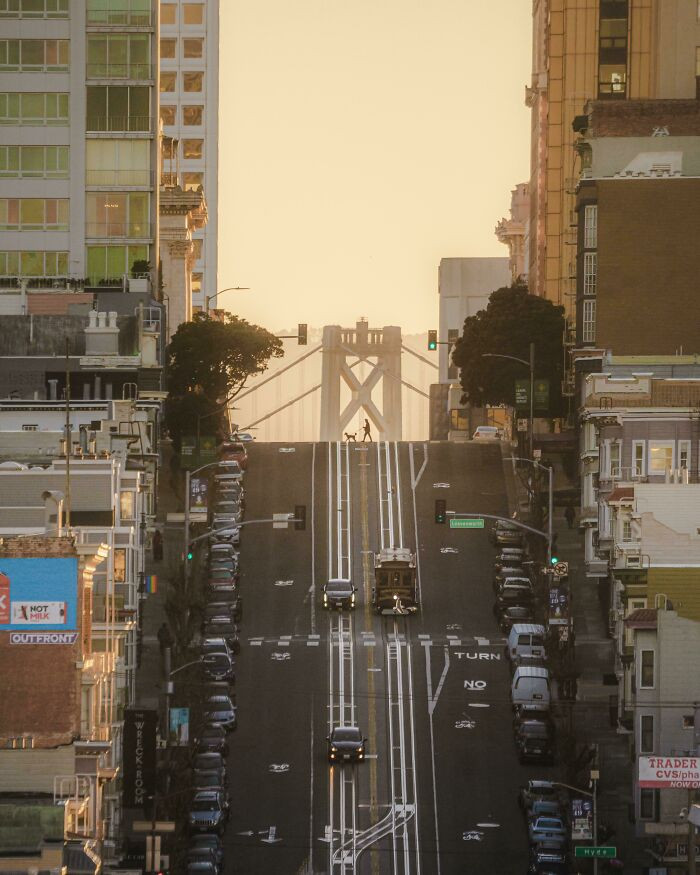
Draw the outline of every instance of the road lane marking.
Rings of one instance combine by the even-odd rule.
[[[310,618],[311,632],[315,634],[316,628],[316,592],[315,569],[316,554],[315,543],[315,476],[316,454],[316,441],[312,446],[311,487],[311,584],[309,592],[311,596],[310,603]]]

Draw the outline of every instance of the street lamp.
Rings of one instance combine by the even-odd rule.
[[[597,806],[597,784],[600,777],[600,773],[597,767],[590,770],[590,780],[592,787],[592,792],[583,790],[561,782],[552,782],[553,786],[563,787],[592,799],[593,809],[593,841],[594,847],[598,847],[598,829]],[[594,875],[597,875],[598,869],[598,860],[594,857],[593,866]],[[596,746],[596,757],[597,755],[597,744]]]
[[[548,472],[548,526],[547,549],[547,567],[551,568],[552,552],[553,528],[553,466],[548,467],[535,460],[511,456],[512,461],[521,461],[532,465],[541,470]]]
[[[205,298],[205,312],[209,313],[210,306],[210,302],[216,299],[220,295],[224,293],[229,291],[233,291],[250,290],[250,287],[228,287],[221,290],[210,296],[208,294]]]
[[[530,342],[530,356],[529,361],[518,357],[502,354],[486,353],[482,353],[480,357],[497,357],[516,361],[530,368],[530,386],[529,409],[529,457],[533,457],[534,410],[534,379],[535,357],[535,342]]]
[[[186,555],[189,548],[190,538],[190,487],[191,477],[208,468],[220,465],[220,461],[217,460],[192,471],[188,469],[185,472],[185,503],[184,526],[184,541],[185,557],[184,570],[185,582],[187,582],[189,575],[189,562]]]

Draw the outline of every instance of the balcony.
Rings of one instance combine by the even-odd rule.
[[[153,188],[155,183],[155,173],[148,169],[116,169],[96,168],[94,169],[86,169],[86,186],[105,187],[113,186],[121,189],[132,187],[144,187]]]
[[[69,0],[15,0],[4,3],[0,9],[0,19],[6,18],[39,19],[44,18],[48,19],[69,18]]]
[[[137,238],[152,239],[152,229],[150,223],[138,222],[131,223],[119,222],[93,223],[86,223],[86,238],[128,238],[126,239]]]
[[[154,117],[146,115],[131,115],[127,116],[112,115],[108,116],[88,116],[86,122],[86,133],[102,133],[106,134],[119,133],[135,133],[152,134]]]
[[[151,29],[154,25],[154,18],[150,6],[150,2],[146,3],[141,0],[124,0],[120,8],[105,9],[103,3],[97,3],[92,0],[88,0],[88,7],[86,11],[86,23],[89,27],[100,28],[118,28],[131,27],[142,28],[147,27]]]
[[[54,292],[62,292],[83,291],[85,286],[85,280],[61,276],[35,277],[11,275],[13,276],[0,276],[0,290],[4,291],[15,290],[19,292],[23,286],[29,291]]]
[[[153,80],[153,65],[146,63],[133,63],[129,64],[119,63],[88,63],[86,69],[86,79],[111,80],[125,80],[148,81]]]

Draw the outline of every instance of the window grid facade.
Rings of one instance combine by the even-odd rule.
[[[587,300],[583,302],[583,314],[582,339],[584,343],[594,343],[596,335],[596,300]]]

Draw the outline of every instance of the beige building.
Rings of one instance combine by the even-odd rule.
[[[531,86],[526,89],[526,102],[532,111],[529,246],[529,283],[531,291],[562,305],[573,320],[576,289],[576,235],[575,192],[579,174],[578,157],[574,148],[574,119],[583,113],[587,99],[616,100],[647,98],[695,98],[700,26],[697,4],[678,0],[533,0],[533,69]]]

